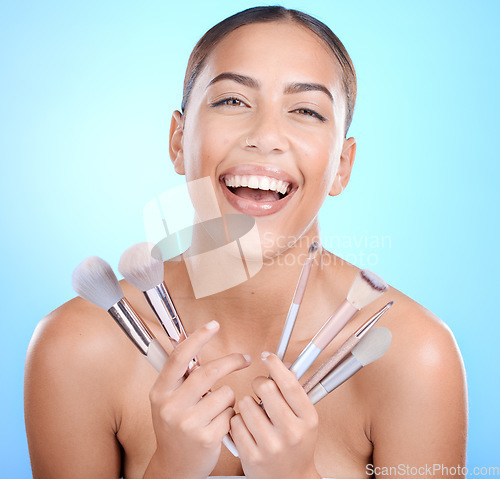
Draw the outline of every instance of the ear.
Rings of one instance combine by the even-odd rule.
[[[341,154],[339,166],[331,188],[329,194],[331,196],[338,196],[345,188],[349,181],[356,154],[356,141],[352,136],[351,138],[344,140],[343,149]]]
[[[169,138],[169,154],[175,170],[178,174],[183,175],[185,174],[183,150],[183,116],[177,109],[172,115]]]

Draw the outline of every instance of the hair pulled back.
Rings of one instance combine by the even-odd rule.
[[[299,11],[278,6],[260,6],[244,10],[225,19],[206,32],[193,49],[188,62],[184,83],[181,110],[184,115],[187,108],[191,91],[196,80],[203,68],[207,57],[224,37],[239,27],[250,24],[278,21],[292,21],[307,28],[321,38],[334,54],[338,61],[342,71],[342,84],[346,99],[345,135],[348,130],[352,120],[357,90],[356,73],[351,59],[341,41],[324,23],[309,15]]]

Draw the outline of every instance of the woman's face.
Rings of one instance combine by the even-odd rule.
[[[327,195],[339,194],[348,182],[356,145],[353,139],[344,141],[345,102],[339,65],[332,52],[316,35],[305,28],[290,22],[273,22],[248,25],[237,29],[225,37],[210,54],[192,89],[185,117],[174,114],[171,133],[171,156],[177,172],[186,174],[187,181],[205,177],[211,178],[222,214],[241,213],[255,217],[266,256],[274,256],[293,244],[313,226],[317,226],[317,214]]]

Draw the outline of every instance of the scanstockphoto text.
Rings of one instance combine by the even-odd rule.
[[[334,253],[342,250],[342,257],[330,256],[322,255],[320,259],[320,265],[325,267],[337,261],[346,261],[356,265],[361,268],[372,268],[378,265],[380,260],[380,251],[383,249],[390,249],[392,246],[392,237],[389,235],[377,235],[365,233],[361,235],[333,235],[323,236],[321,240],[324,248]],[[267,237],[268,233],[263,234],[265,240],[269,239],[274,241],[275,246],[284,249],[293,245],[300,246],[309,246],[314,239],[310,238],[305,235],[299,238],[286,236],[282,236],[275,238]],[[285,252],[272,258],[267,256],[265,252],[263,254],[265,260],[282,265],[291,266],[298,263],[302,264],[308,254],[298,255]]]
[[[372,464],[367,464],[365,470],[367,477],[376,477],[380,475],[391,477],[397,477],[402,476],[410,478],[414,477],[431,476],[442,478],[461,476],[468,477],[469,479],[480,478],[493,478],[500,477],[500,466],[475,466],[468,468],[462,465],[450,466],[442,464],[427,464],[419,466],[414,466],[406,464],[402,464],[387,466],[376,466]]]

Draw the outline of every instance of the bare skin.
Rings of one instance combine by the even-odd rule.
[[[209,475],[244,475],[251,478],[281,477],[306,479],[366,477],[367,463],[379,467],[465,464],[466,410],[465,376],[459,352],[449,329],[433,315],[394,288],[357,315],[318,359],[314,368],[376,310],[391,299],[396,303],[379,323],[391,330],[394,339],[386,355],[360,372],[313,408],[300,386],[274,354],[261,361],[261,352],[275,350],[301,267],[299,260],[288,266],[269,260],[257,275],[234,288],[196,300],[183,262],[166,262],[165,279],[190,337],[178,347],[159,377],[105,312],[80,299],[72,300],[48,316],[36,330],[27,358],[26,381],[27,431],[34,477],[117,478],[122,470],[125,478],[195,478]],[[297,179],[296,206],[257,220],[260,232],[269,233],[263,243],[270,259],[284,253],[303,258],[311,241],[320,237],[316,214],[327,195],[338,195],[348,183],[355,153],[355,140],[343,138],[344,107],[337,68],[332,56],[315,36],[293,24],[242,26],[217,46],[195,85],[186,118],[173,114],[170,154],[176,170],[189,180],[209,176],[217,186],[219,174],[239,161],[277,163]],[[314,267],[285,362],[293,360],[332,312],[341,304],[358,270],[325,251]],[[141,294],[122,281],[126,297],[167,349],[168,345]],[[327,85],[336,100],[332,103],[322,92],[283,93],[284,85],[300,79]],[[259,88],[244,86],[228,79],[209,86],[215,75],[228,71],[244,74],[258,81]],[[199,354],[203,366],[185,382],[180,380],[192,354]],[[237,460],[220,444],[221,437],[230,429],[241,456]],[[230,91],[241,102],[236,105],[210,106]],[[285,250],[277,245],[279,235],[305,239]],[[276,57],[263,54],[269,44],[278,47],[282,64],[276,65]],[[217,198],[223,214],[233,212],[217,188]],[[329,120],[325,123],[305,111],[312,105]],[[265,404],[270,420],[257,405],[259,397]],[[214,320],[220,325],[210,330],[203,326]],[[198,400],[209,387],[215,392]],[[252,148],[245,146],[245,138],[251,138]],[[249,366],[242,354],[252,356]],[[396,477],[382,472],[376,477]]]

